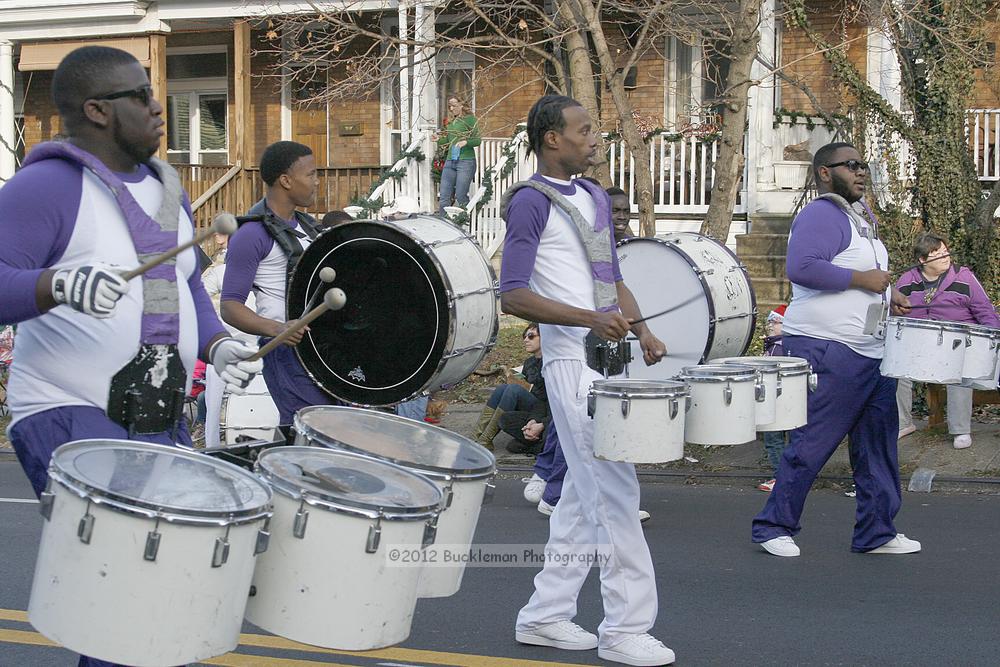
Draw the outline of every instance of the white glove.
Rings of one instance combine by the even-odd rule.
[[[52,295],[57,304],[65,304],[76,310],[100,319],[111,317],[118,300],[129,291],[129,283],[113,267],[103,264],[94,264],[74,268],[57,270],[52,279]]]
[[[261,372],[263,365],[263,360],[246,361],[258,351],[258,347],[232,337],[226,337],[215,343],[209,351],[209,357],[214,369],[226,384],[226,390],[237,395],[243,394],[245,389],[250,383],[255,375]]]

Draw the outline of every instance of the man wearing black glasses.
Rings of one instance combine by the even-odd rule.
[[[893,521],[901,505],[897,452],[898,417],[895,405],[896,380],[880,375],[884,341],[863,331],[868,313],[889,302],[894,314],[908,314],[910,301],[891,286],[887,250],[879,239],[873,211],[863,202],[869,168],[853,145],[833,142],[817,150],[812,164],[819,197],[804,208],[792,223],[785,269],[794,289],[783,323],[783,341],[786,354],[807,359],[818,377],[817,389],[808,395],[808,424],[793,431],[780,463],[773,492],[753,522],[752,540],[776,556],[798,556],[800,551],[793,538],[800,530],[799,520],[812,482],[846,435],[849,439],[857,499],[857,516],[851,548],[855,552],[886,554],[918,553],[921,544],[896,531]]]

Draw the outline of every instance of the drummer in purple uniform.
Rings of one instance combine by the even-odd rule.
[[[887,250],[878,237],[873,212],[863,203],[868,167],[852,144],[835,142],[819,148],[812,163],[819,197],[806,206],[792,223],[785,270],[793,286],[793,297],[783,321],[783,337],[786,354],[807,359],[818,377],[818,388],[808,395],[807,425],[793,430],[777,471],[776,483],[762,511],[753,519],[752,540],[773,555],[790,557],[801,553],[793,538],[801,530],[800,519],[813,480],[845,437],[849,437],[857,496],[857,510],[851,549],[856,552],[898,554],[918,552],[921,544],[897,532],[893,521],[902,503],[896,450],[898,419],[895,402],[896,381],[880,374],[885,341],[864,332],[867,313],[890,300],[893,314],[907,315],[910,301],[891,286]]]
[[[280,141],[268,146],[261,157],[260,172],[266,187],[265,197],[248,211],[248,216],[260,216],[262,220],[245,222],[230,240],[226,260],[227,266],[221,296],[221,313],[224,321],[242,331],[260,336],[262,344],[294,325],[295,320],[286,321],[286,292],[289,275],[299,255],[319,233],[319,227],[312,217],[295,209],[311,206],[315,201],[318,181],[314,154],[308,146],[290,141]],[[306,329],[297,332],[264,357],[263,375],[269,392],[277,407],[281,425],[290,424],[295,413],[302,407],[334,403],[333,399],[315,384],[294,353],[294,347],[302,341]],[[247,307],[244,303],[252,289],[256,297],[257,313]]]

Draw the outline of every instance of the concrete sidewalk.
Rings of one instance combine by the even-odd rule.
[[[973,445],[968,449],[954,450],[951,437],[944,427],[927,431],[925,421],[916,420],[917,432],[902,439],[899,443],[899,455],[901,474],[906,479],[918,468],[927,468],[935,471],[937,478],[1000,478],[1000,424],[973,423]],[[726,476],[767,478],[771,476],[762,442],[758,440],[744,445],[707,447],[687,444],[685,454],[697,462],[685,460],[664,464],[638,466],[641,471],[671,471],[696,477],[721,474]],[[483,404],[451,403],[442,419],[441,426],[471,438]],[[533,457],[511,454],[506,451],[506,444],[513,440],[502,432],[494,440],[495,454],[501,467],[533,465]],[[851,474],[846,443],[838,449],[822,471],[821,478],[849,478]]]

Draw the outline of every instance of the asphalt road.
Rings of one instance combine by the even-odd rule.
[[[855,502],[832,490],[815,490],[809,501],[798,541],[804,555],[794,560],[769,556],[749,542],[749,521],[763,503],[764,494],[750,488],[644,483],[644,505],[654,516],[645,529],[657,570],[660,613],[652,633],[676,650],[679,665],[1000,665],[1000,495],[907,493],[896,526],[924,544],[923,553],[906,556],[859,555],[848,551]],[[461,665],[483,667],[507,665],[600,664],[595,651],[569,652],[520,646],[513,641],[513,622],[517,609],[529,598],[536,568],[476,568],[467,570],[461,592],[451,598],[419,601],[410,638],[399,647],[358,655],[289,644],[247,624],[239,651],[204,664],[264,667],[322,665]],[[33,497],[16,464],[0,462],[0,582],[0,666],[52,667],[75,665],[75,658],[34,632],[25,619],[41,522],[36,505],[10,501]],[[478,544],[543,544],[547,536],[546,519],[521,499],[521,482],[501,479],[495,502],[483,509],[477,535]],[[577,622],[593,631],[602,619],[598,579],[594,571],[580,595]]]

